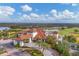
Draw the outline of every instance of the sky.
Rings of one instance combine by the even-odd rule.
[[[67,3],[0,3],[0,23],[79,23],[79,4],[73,3],[69,3],[71,4]]]

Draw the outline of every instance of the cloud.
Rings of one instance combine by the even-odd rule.
[[[79,4],[77,3],[62,3],[63,5],[67,5],[76,6]]]
[[[56,9],[52,9],[49,14],[43,14],[31,13],[27,15],[28,14],[23,14],[21,17],[23,21],[27,23],[27,22],[30,23],[28,22],[35,23],[55,23],[53,22],[57,23],[55,22],[61,22],[59,23],[64,22],[71,22],[79,18],[79,13],[76,13],[71,11],[67,9],[62,11],[57,11]]]
[[[28,14],[26,13],[25,14],[21,12],[17,12],[14,20],[13,18],[9,17],[11,15],[14,16],[14,13],[16,10],[13,8],[9,6],[0,6],[0,19],[2,19],[2,22],[7,22],[8,21],[8,22],[20,22],[20,23],[23,22],[23,23],[54,23],[55,22],[56,23],[56,22],[72,22],[72,21],[75,22],[75,20],[79,19],[79,13],[75,13],[75,12],[73,12],[67,9],[64,10],[62,11],[58,11],[58,10],[54,9],[51,10],[51,11],[48,13],[47,14],[37,14],[38,13],[30,12]],[[28,5],[25,5],[21,7],[24,12],[32,11],[32,7],[29,6]],[[12,21],[11,19],[13,19]],[[6,19],[8,19],[6,20]],[[8,16],[8,17],[7,17]],[[0,20],[1,21],[1,20]]]
[[[23,14],[22,18],[24,19],[31,20],[31,17],[29,15],[25,14]]]
[[[31,7],[27,5],[25,5],[21,6],[21,7],[24,12],[31,11],[32,11],[32,7]]]
[[[30,16],[36,18],[40,17],[39,16],[39,15],[35,13],[31,13]]]
[[[74,16],[74,12],[72,12],[68,10],[64,10],[63,12],[63,16],[66,18],[73,18]]]
[[[9,6],[0,6],[0,15],[7,16],[13,15],[13,14],[15,11],[15,9]]]
[[[70,4],[73,6],[77,6],[79,4],[75,3]]]
[[[25,14],[22,15],[22,18],[27,20],[36,19],[34,18],[39,18],[39,15],[35,13],[30,13],[29,15]]]
[[[79,12],[74,12],[67,9],[66,9],[62,11],[58,11],[54,9],[55,10],[51,10],[50,12],[50,16],[47,18],[49,18],[51,22],[56,23],[79,23]],[[52,11],[54,12],[51,12]],[[54,15],[55,15],[55,16],[54,17]],[[52,19],[52,20],[51,21],[51,19]]]
[[[54,9],[49,12],[51,13],[53,17],[56,17],[57,15],[57,10]]]
[[[39,15],[35,13],[30,13],[29,15],[25,14],[24,13],[21,17],[21,19],[27,23],[27,22],[30,23],[28,22],[33,23],[42,23],[49,22],[49,20],[47,20],[48,16],[49,15],[43,15],[45,14]],[[47,18],[46,19],[46,17],[47,17]]]
[[[63,11],[51,10],[51,12],[50,12],[52,17],[55,19],[70,19],[70,20],[75,18],[76,14],[75,16],[74,12],[72,12],[66,9],[66,10]]]

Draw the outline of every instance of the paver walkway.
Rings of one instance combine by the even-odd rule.
[[[34,43],[25,43],[25,46],[31,47],[41,51],[42,52],[44,56],[54,56],[56,54],[54,52],[56,51],[52,49],[51,48],[49,49],[44,49],[44,52],[43,49],[39,47],[39,46]]]

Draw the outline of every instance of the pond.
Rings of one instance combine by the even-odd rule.
[[[0,30],[10,30],[12,28],[8,27],[0,27]]]

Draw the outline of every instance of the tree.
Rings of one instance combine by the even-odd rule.
[[[42,44],[42,46],[45,52],[45,49],[47,49],[51,47],[50,44],[49,44],[45,42],[41,42]]]
[[[3,39],[7,37],[7,31],[5,30],[1,30],[1,35],[0,33],[1,37],[2,39],[3,37]]]
[[[79,33],[79,30],[77,29],[76,29],[73,31],[77,33],[78,31]]]
[[[57,51],[61,54],[65,56],[69,56],[70,55],[69,52],[69,48],[68,44],[64,41],[61,43],[62,42],[58,42],[57,49]]]
[[[50,36],[48,36],[48,38],[46,42],[50,44],[53,49],[55,49],[61,54],[65,56],[68,56],[69,54],[69,47],[67,43],[68,42],[62,41],[64,42],[57,41],[54,37]],[[55,43],[58,42],[58,44]]]
[[[76,38],[74,36],[70,35],[66,36],[63,38],[69,42],[74,43],[76,42]]]
[[[51,45],[47,43],[42,41],[38,41],[37,44],[37,46],[38,44],[40,48],[44,50],[41,51],[45,51],[45,49],[47,49],[51,47]]]
[[[61,27],[61,30],[64,30],[65,28],[66,27]]]
[[[46,42],[49,44],[51,44],[51,46],[53,49],[56,45],[57,40],[52,36],[48,36]]]

